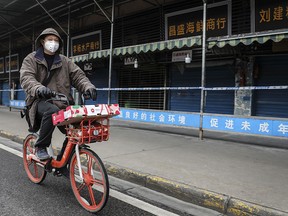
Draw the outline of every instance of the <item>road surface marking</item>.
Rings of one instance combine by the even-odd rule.
[[[153,214],[157,216],[177,216],[177,214],[172,213],[163,209],[157,207],[145,202],[135,198],[127,195],[115,190],[111,189],[110,190],[110,196],[134,206],[145,211]],[[22,157],[24,157],[23,156],[22,152],[6,146],[0,143],[0,148],[9,152],[17,156]]]

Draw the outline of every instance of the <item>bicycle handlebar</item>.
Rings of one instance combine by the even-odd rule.
[[[47,102],[50,101],[60,101],[66,103],[68,105],[70,105],[68,98],[65,94],[55,92],[55,91],[52,92],[52,96],[51,98],[46,100]]]
[[[69,107],[70,103],[67,96],[65,94],[54,92],[56,91],[52,91],[52,97],[46,100],[47,102],[50,101],[60,101],[66,103]],[[83,95],[83,99],[86,100],[92,99],[90,98],[92,97],[88,94],[86,93],[81,94]]]

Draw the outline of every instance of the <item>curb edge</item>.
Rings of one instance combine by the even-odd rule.
[[[286,212],[257,204],[238,199],[227,195],[191,186],[173,181],[160,177],[153,175],[147,174],[130,169],[125,168],[108,162],[104,162],[108,174],[119,178],[148,188],[165,194],[174,197],[183,201],[187,202],[220,212],[229,216],[288,216],[288,212]],[[11,134],[0,129],[0,136],[7,138],[18,143],[22,144],[25,138],[20,136]]]

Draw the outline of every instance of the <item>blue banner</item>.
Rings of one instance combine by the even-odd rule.
[[[10,107],[20,108],[24,108],[25,104],[25,101],[23,100],[10,100]]]
[[[288,121],[271,120],[252,118],[239,118],[220,116],[213,116],[205,115],[203,121],[203,129],[216,130],[231,132],[234,132],[252,134],[260,135],[273,136],[288,137]]]
[[[115,118],[117,118],[134,121],[146,122],[159,124],[170,125],[180,126],[193,127],[198,127],[199,125],[199,119],[200,121],[199,115],[195,114],[191,114],[175,112],[152,111],[144,110],[136,110],[121,108],[121,114]]]
[[[288,137],[288,120],[284,119],[283,121],[279,120],[268,120],[261,118],[254,117],[248,118],[239,118],[226,116],[208,115],[204,115],[203,120],[203,129],[238,133],[260,135],[282,137]],[[200,114],[193,114],[177,112],[165,111],[156,111],[132,109],[121,108],[121,114],[115,118],[120,119],[141,122],[153,123],[157,124],[166,125],[181,126],[188,127],[199,128],[200,124]]]

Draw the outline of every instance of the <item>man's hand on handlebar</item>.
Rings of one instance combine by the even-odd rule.
[[[96,101],[97,97],[97,92],[95,88],[91,88],[87,90],[84,94],[84,98],[87,100],[88,99],[93,99],[91,100]]]
[[[50,89],[44,86],[42,86],[38,88],[37,91],[37,95],[42,98],[50,99],[51,97],[55,96],[55,92],[54,92]]]

